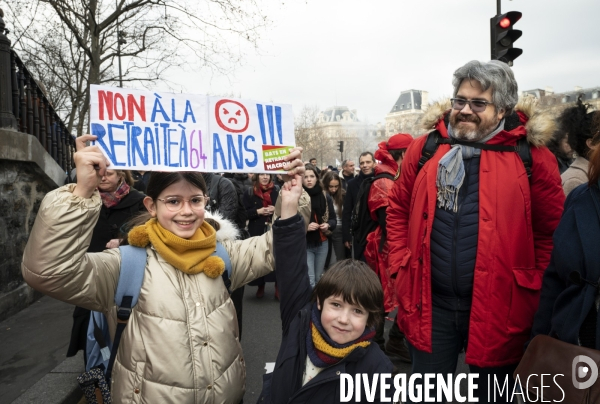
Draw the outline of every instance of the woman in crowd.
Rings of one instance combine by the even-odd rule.
[[[567,170],[573,161],[573,151],[570,146],[568,142],[568,134],[560,130],[556,130],[552,137],[547,145],[548,148],[554,155],[556,157],[559,169],[559,173],[562,174]]]
[[[254,174],[252,177],[252,187],[245,192],[243,199],[249,221],[248,222],[248,231],[251,236],[258,236],[267,232],[271,226],[274,211],[278,195],[278,187],[274,186],[272,175],[268,174]],[[272,272],[249,283],[252,286],[259,286],[255,297],[260,298],[264,297],[265,282],[276,282],[275,273]],[[274,297],[278,298],[277,289]]]
[[[324,192],[319,181],[316,167],[310,164],[306,164],[303,180],[303,188],[307,192],[311,199],[311,216],[306,235],[307,243],[307,259],[310,284],[313,288],[323,273],[328,251],[328,241],[327,236],[336,228],[337,220],[332,198]]]
[[[245,380],[244,360],[239,342],[234,308],[221,276],[225,269],[224,259],[213,255],[217,244],[217,222],[208,223],[205,219],[207,188],[201,174],[196,172],[153,172],[150,177],[144,202],[150,217],[145,224],[131,229],[128,236],[129,244],[146,249],[147,261],[139,297],[121,339],[113,370],[111,394],[114,402],[159,402],[164,403],[205,402],[239,403],[243,397]],[[23,278],[34,288],[62,301],[105,313],[113,331],[117,322],[115,295],[120,272],[120,249],[114,249],[92,254],[86,252],[100,211],[101,199],[96,189],[109,164],[97,145],[80,149],[74,156],[77,169],[77,183],[64,186],[48,193],[42,203],[25,250],[22,265]],[[270,232],[262,236],[241,240],[221,242],[231,262],[231,290],[273,270],[272,238]],[[304,173],[299,150],[294,150],[286,158],[286,170],[292,175]],[[87,135],[79,138],[78,142],[96,140],[95,136]],[[300,207],[306,214],[307,200]]]
[[[103,251],[108,248],[117,248],[124,236],[123,226],[136,215],[146,210],[143,203],[144,195],[133,188],[134,181],[130,171],[112,170],[107,170],[97,186],[102,203],[98,220],[93,229],[89,247],[86,251],[91,253]],[[90,316],[90,310],[76,306],[73,313],[73,324],[70,342],[67,353],[67,357],[75,356],[79,350],[83,350],[85,355],[87,332]]]
[[[550,264],[544,274],[539,307],[535,317],[532,332],[532,337],[539,334],[548,335],[568,343],[598,350],[600,349],[600,334],[597,327],[600,322],[598,317],[600,301],[598,286],[600,278],[600,250],[597,245],[600,237],[600,147],[592,153],[589,163],[589,182],[576,188],[567,197],[563,216],[553,236],[554,247]]]
[[[561,175],[562,181],[562,185],[566,195],[578,186],[588,182],[588,168],[589,164],[588,159],[590,152],[595,149],[600,141],[600,136],[596,136],[600,130],[600,111],[588,112],[590,105],[578,100],[576,106],[565,109],[559,118],[559,128],[568,135],[568,142],[572,149],[577,153],[577,157],[566,171]]]
[[[330,250],[332,250],[331,258],[328,265],[332,265],[337,261],[345,259],[345,247],[343,242],[342,229],[342,210],[345,193],[338,172],[330,171],[325,174],[323,181],[324,187],[327,193],[332,199],[336,217],[336,226],[329,238],[330,246]]]

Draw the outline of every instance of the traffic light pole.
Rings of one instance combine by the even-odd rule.
[[[497,0],[497,15],[501,15],[501,0]]]

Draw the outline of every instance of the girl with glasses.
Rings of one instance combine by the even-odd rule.
[[[239,341],[235,310],[221,276],[226,267],[223,260],[214,254],[220,230],[231,231],[233,224],[223,221],[210,220],[204,208],[207,194],[206,184],[199,172],[153,172],[149,180],[144,204],[148,211],[148,221],[131,229],[127,239],[132,246],[145,247],[147,260],[140,294],[121,339],[112,374],[112,396],[114,402],[156,402],[167,403],[212,402],[239,403],[244,396],[245,373],[244,359]],[[112,331],[117,323],[115,296],[120,270],[121,258],[119,248],[92,254],[86,253],[102,203],[96,188],[109,163],[96,145],[80,149],[74,156],[77,169],[77,183],[64,186],[47,194],[41,205],[24,254],[22,269],[25,280],[34,288],[60,300],[105,313]],[[262,236],[241,240],[221,240],[231,261],[231,290],[236,288],[273,270],[272,237],[270,232]],[[287,169],[290,174],[304,174],[300,150],[294,150],[288,157]],[[307,198],[301,200],[300,210],[307,214]],[[80,141],[95,140],[95,136],[81,136]]]

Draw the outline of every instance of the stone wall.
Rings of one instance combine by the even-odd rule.
[[[0,321],[26,307],[42,295],[25,284],[21,275],[21,263],[23,252],[41,202],[46,193],[64,182],[65,175],[55,162],[50,158],[36,139],[29,135],[0,129]]]

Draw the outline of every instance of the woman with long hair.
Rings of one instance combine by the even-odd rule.
[[[248,191],[244,192],[243,202],[246,209],[248,220],[248,231],[251,236],[258,236],[266,233],[271,226],[273,215],[279,192],[279,188],[274,185],[272,174],[254,174],[252,177],[252,187]],[[276,282],[275,273],[272,272],[249,283],[250,286],[259,286],[255,297],[260,298],[264,297],[265,282]],[[274,298],[278,298],[277,288]]]
[[[330,248],[332,252],[329,263],[330,266],[336,262],[345,259],[345,252],[346,250],[343,242],[342,227],[342,212],[344,199],[346,191],[343,189],[342,182],[337,172],[328,171],[323,178],[323,182],[324,188],[327,193],[332,199],[337,221],[336,226],[329,238],[330,244]]]
[[[303,180],[303,188],[307,192],[311,199],[311,217],[308,225],[306,237],[307,241],[307,260],[311,287],[314,287],[323,273],[328,251],[328,241],[327,236],[336,228],[337,220],[332,198],[324,192],[319,180],[317,168],[310,164],[306,164]]]
[[[589,163],[588,158],[592,151],[596,149],[600,140],[600,136],[596,136],[600,128],[600,111],[588,112],[591,105],[583,103],[580,98],[576,105],[570,108],[565,109],[559,118],[559,126],[562,131],[567,133],[569,146],[576,152],[578,156],[561,176],[563,189],[567,195],[578,186],[588,182],[588,177]]]

